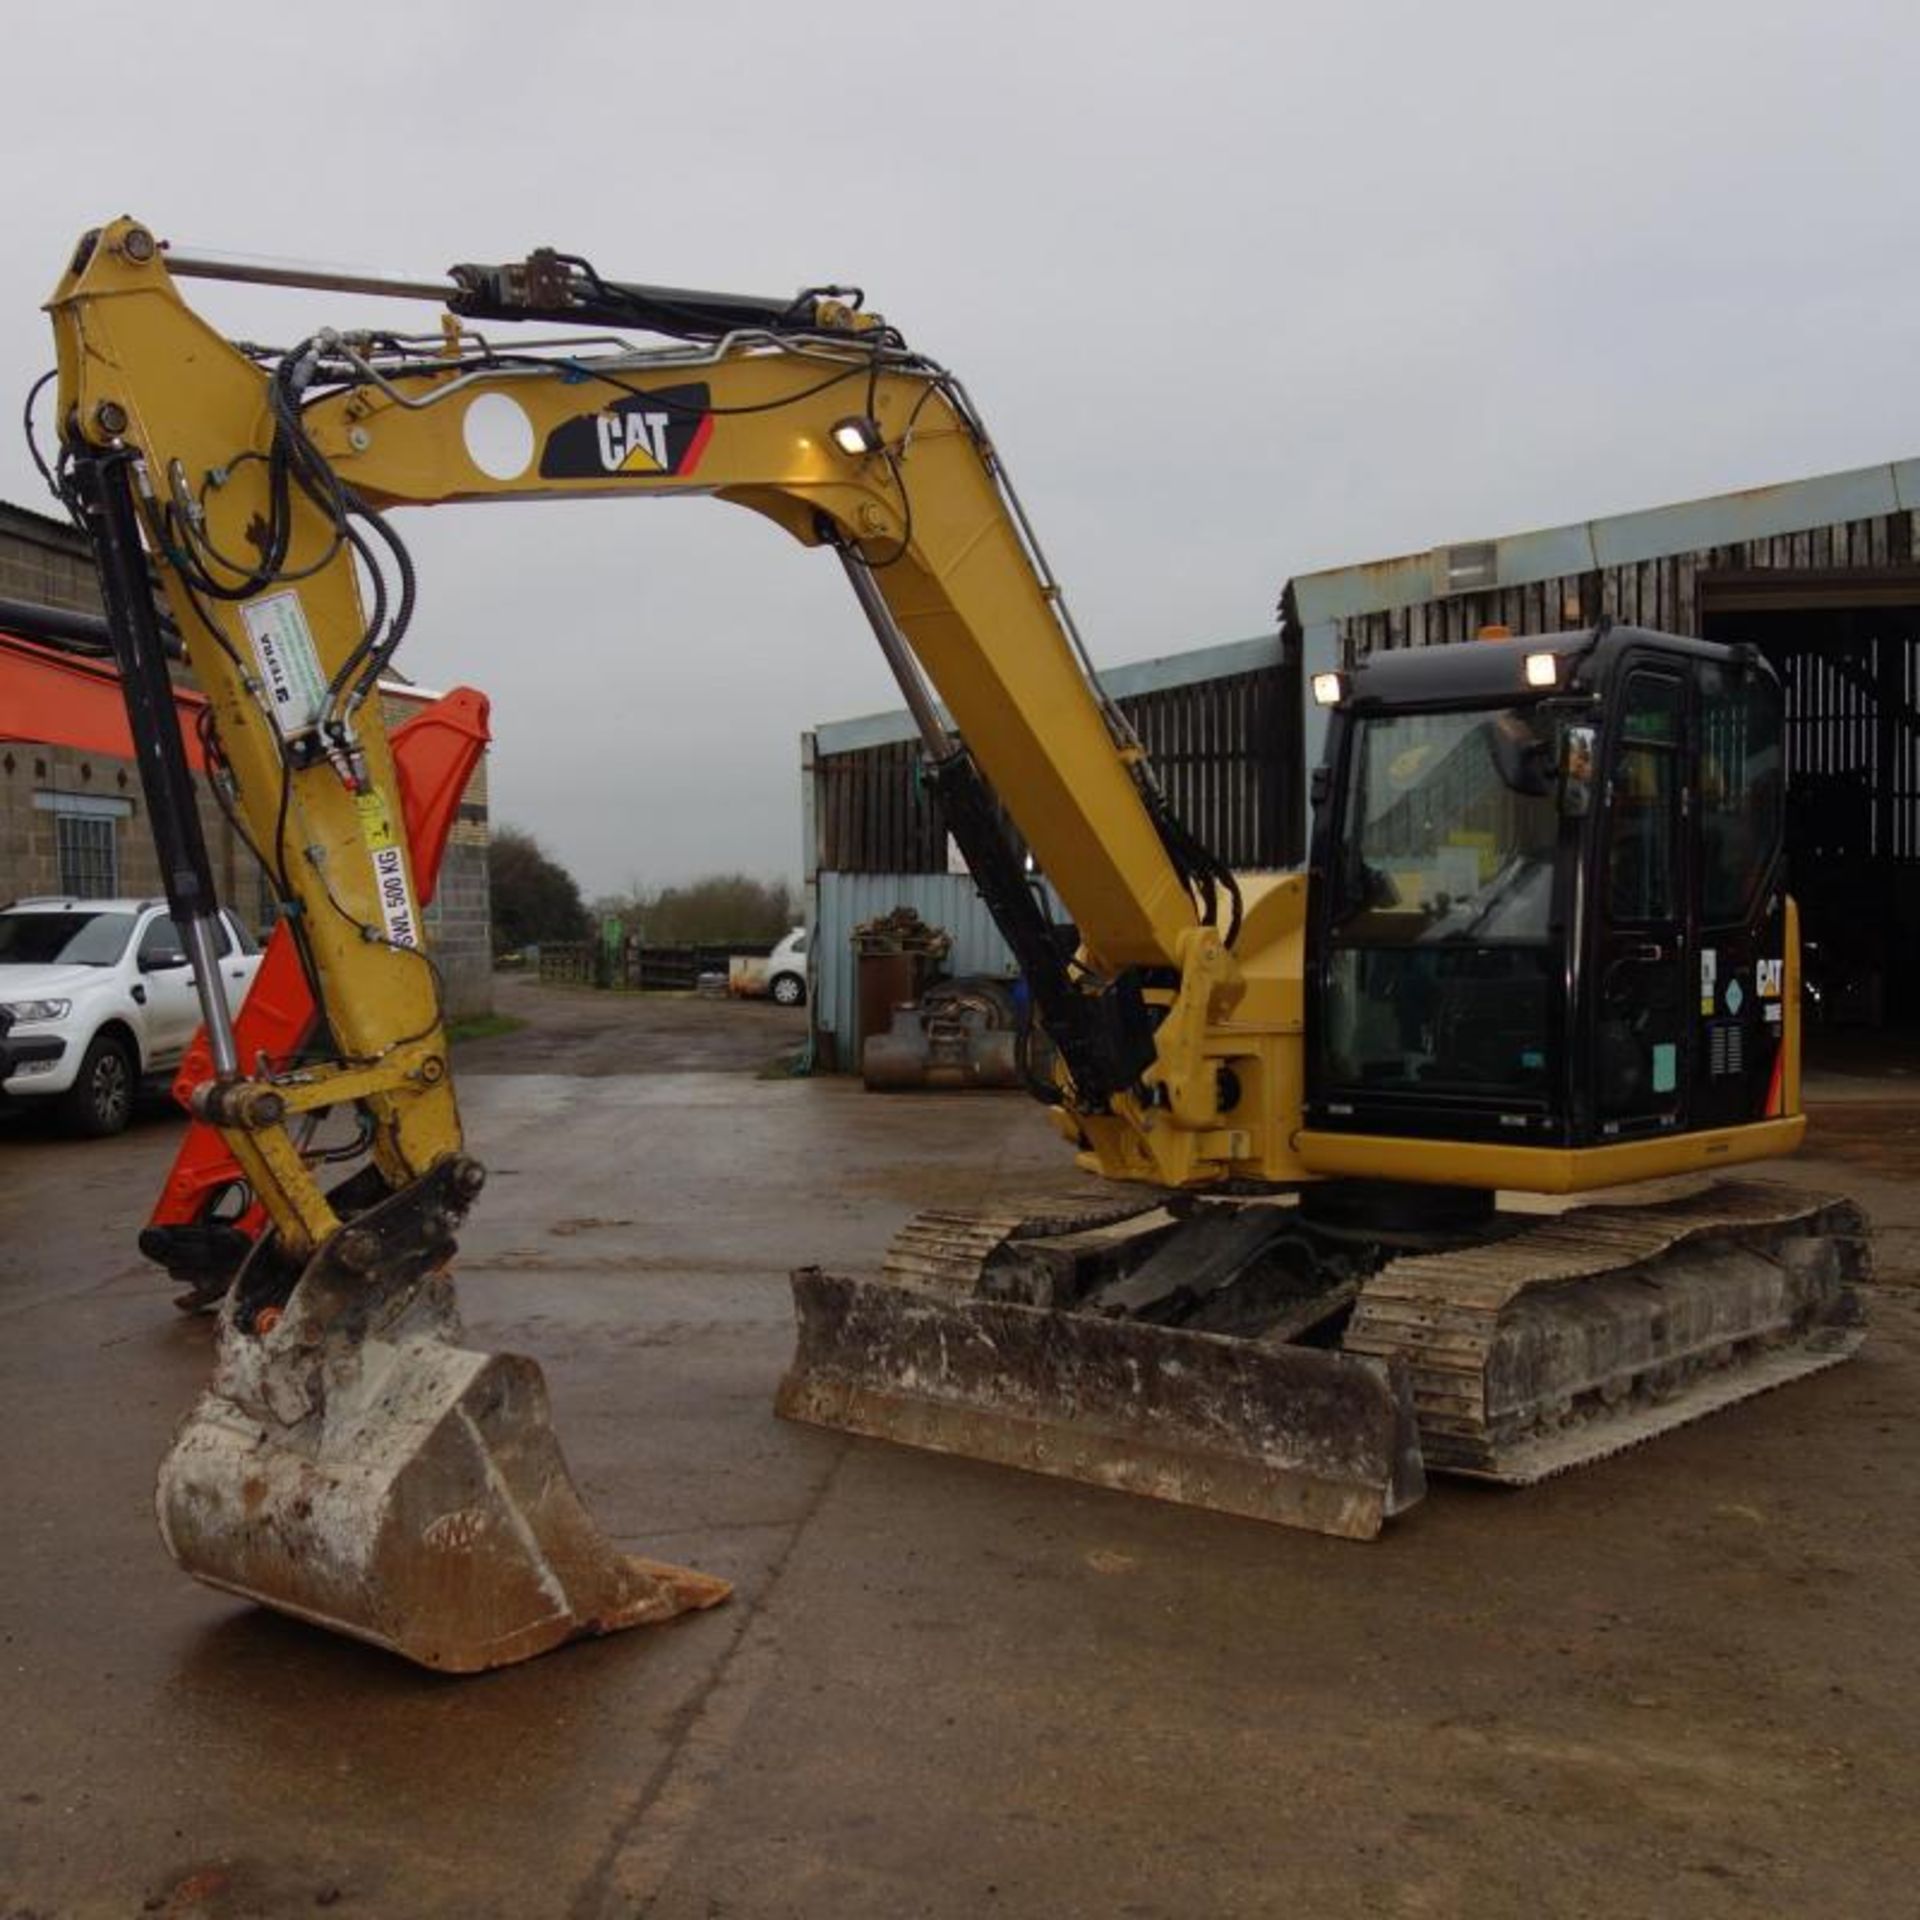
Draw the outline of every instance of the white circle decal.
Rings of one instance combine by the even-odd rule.
[[[534,432],[531,420],[518,402],[504,394],[495,392],[479,395],[467,407],[463,422],[463,437],[468,456],[481,471],[494,480],[509,481],[518,478],[530,464],[534,449]]]

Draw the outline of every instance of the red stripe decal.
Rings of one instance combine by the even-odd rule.
[[[703,415],[685,454],[675,473],[676,477],[689,476],[695,471],[704,453],[712,433],[713,415],[709,413]]]

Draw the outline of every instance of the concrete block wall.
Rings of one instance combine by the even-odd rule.
[[[442,971],[449,1018],[471,1018],[493,1010],[493,981],[488,870],[485,840],[464,842],[456,835],[443,860],[436,897],[425,917],[435,957]]]
[[[129,761],[47,744],[14,742],[0,746],[0,899],[61,891],[55,812],[43,804],[49,796],[73,795],[119,803],[127,810],[114,820],[118,893],[127,896],[158,896],[163,890],[136,767]],[[202,786],[198,797],[201,822],[221,895],[250,924],[257,923],[258,867],[222,815],[209,790]]]
[[[100,612],[102,604],[90,550],[79,533],[67,524],[0,501],[0,596],[75,611]]]

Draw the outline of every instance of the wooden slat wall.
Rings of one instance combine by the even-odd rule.
[[[1882,777],[1893,791],[1895,845],[1887,850],[1903,861],[1920,862],[1920,727],[1910,723],[1896,731],[1896,758],[1894,766],[1883,770]],[[1906,647],[1900,666],[1903,703],[1906,716],[1920,715],[1920,647]]]
[[[1290,768],[1284,670],[1273,668],[1120,699],[1119,704],[1141,737],[1176,814],[1201,840],[1237,869],[1283,865],[1289,806],[1296,781]],[[927,874],[947,871],[946,830],[940,811],[919,782],[917,742],[898,742],[818,759],[815,770],[821,870],[855,874]]]
[[[1920,862],[1920,666],[1920,648],[1899,632],[1863,639],[1846,657],[1796,650],[1787,664],[1787,751],[1801,858],[1841,859],[1860,855]],[[1374,650],[1469,640],[1485,625],[1504,624],[1520,635],[1591,625],[1603,611],[1619,622],[1695,636],[1702,632],[1701,576],[1728,570],[1881,568],[1912,565],[1916,557],[1915,514],[1901,512],[1722,547],[1696,550],[1490,592],[1468,593],[1344,621],[1342,646],[1349,662]]]
[[[1690,635],[1700,632],[1698,581],[1701,572],[1725,569],[1910,565],[1915,556],[1914,514],[1900,512],[1731,546],[1676,553],[1656,559],[1480,593],[1467,593],[1358,617],[1343,623],[1345,653],[1350,662],[1375,649],[1471,640],[1482,625],[1503,624],[1519,634],[1548,632],[1590,624],[1604,612],[1619,621]]]

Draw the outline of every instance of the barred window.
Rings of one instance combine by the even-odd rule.
[[[55,815],[57,860],[60,892],[74,897],[105,898],[118,894],[116,819],[62,811]]]

